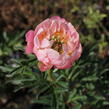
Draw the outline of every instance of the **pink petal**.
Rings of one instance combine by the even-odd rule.
[[[47,55],[51,63],[51,64],[56,65],[60,65],[62,62],[59,52],[55,51],[57,50],[50,49],[46,49]]]
[[[29,42],[33,42],[34,36],[34,31],[33,30],[29,30],[26,34],[26,41]]]
[[[34,39],[34,44],[35,48],[40,48],[40,43],[38,38],[37,35]]]
[[[54,16],[49,19],[53,20],[60,20],[60,17],[58,16]]]
[[[71,33],[71,34],[75,32],[76,32],[76,30],[72,24],[70,23],[66,24],[68,25],[69,30]]]
[[[26,35],[26,42],[27,40],[26,52],[25,50],[26,54],[29,54],[33,52],[33,48],[34,44],[33,43],[34,36],[34,32],[35,31],[32,30],[28,31]]]
[[[47,64],[49,65],[42,64],[44,63],[39,62],[38,65],[39,69],[43,72],[52,68],[53,65]]]
[[[49,18],[45,20],[38,25],[37,26],[35,30],[35,34],[36,33],[41,29],[39,28],[43,28],[43,30],[45,30],[49,28],[50,26],[50,22],[51,22]]]
[[[71,34],[72,38],[72,41],[75,43],[79,41],[79,34],[76,32],[75,32]]]
[[[40,35],[43,31],[44,33],[44,31],[43,27],[40,27],[37,32],[36,31],[35,37],[39,37],[37,36]]]
[[[54,50],[49,48],[47,49],[40,49],[38,50],[34,47],[33,51],[37,57],[39,61],[43,62],[46,66],[48,63],[54,65],[60,65],[62,61],[60,58],[61,58],[58,52]]]
[[[51,36],[52,35],[57,31],[58,26],[56,21],[52,20],[51,23],[49,30]]]
[[[59,69],[66,69],[71,67],[72,66],[71,61],[70,59],[65,59],[63,63],[59,65],[57,65],[55,66]]]
[[[41,49],[37,50],[34,46],[33,51],[36,56],[37,56],[38,60],[42,62],[46,65],[49,63],[50,63],[50,59],[49,61],[47,54],[46,49]]]
[[[51,20],[49,19],[47,19],[47,20],[43,22],[43,26],[44,30],[45,30],[49,29],[51,24]]]
[[[63,18],[58,17],[60,16],[54,16],[49,19],[54,20],[56,20],[60,22],[64,22],[65,24],[66,20]]]
[[[78,47],[76,50],[75,50],[71,57],[72,57],[71,60],[74,61],[80,58],[82,52],[82,48],[80,43]]]
[[[61,23],[60,26],[60,31],[62,31],[64,36],[65,34],[66,36],[67,30],[68,32],[68,28],[67,24],[63,23]]]
[[[60,65],[56,65],[57,68],[62,69],[70,68],[72,65],[71,56],[67,55],[67,53],[63,53],[62,55],[61,53],[61,57],[62,63]]]
[[[70,68],[71,67],[71,63],[70,56],[67,55],[66,52],[62,54],[61,55],[61,59],[62,63],[60,65],[56,65],[57,68],[62,69]]]
[[[34,44],[37,49],[41,48],[39,49],[44,48],[50,48],[52,46],[53,42],[48,40],[49,39],[45,38],[40,42],[37,36],[36,38],[35,36],[34,40]]]
[[[44,38],[41,43],[41,48],[44,48],[51,47],[50,41],[49,41],[45,38]]]
[[[33,52],[33,48],[34,44],[30,42],[28,42],[26,48],[26,52],[25,50],[26,54],[29,54]]]
[[[59,66],[55,66],[59,69],[67,69],[72,67],[72,64],[66,63],[64,64]]]

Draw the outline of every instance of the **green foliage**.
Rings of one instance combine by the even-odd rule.
[[[87,28],[91,29],[89,28],[97,28],[98,25],[100,21],[104,19],[106,16],[106,14],[102,13],[101,14],[99,10],[93,10],[90,6],[88,9],[87,15],[83,20],[87,27]]]
[[[16,50],[20,48],[23,49],[22,42],[24,41],[20,39],[22,39],[22,35],[23,37],[25,32],[24,31],[22,32],[19,34],[19,33],[15,35],[10,36],[9,37],[5,31],[2,36],[3,36],[0,40],[2,40],[0,41],[4,43],[0,43],[0,49],[1,47],[0,52],[0,56],[4,55],[8,55],[12,53],[14,49],[15,50]],[[13,37],[14,37],[14,38],[13,39]]]

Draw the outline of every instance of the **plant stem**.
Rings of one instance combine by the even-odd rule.
[[[47,71],[48,77],[47,75],[47,80],[53,82],[51,81],[55,81],[55,79],[53,78],[51,70],[50,69]]]

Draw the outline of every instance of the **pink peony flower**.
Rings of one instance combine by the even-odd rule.
[[[34,31],[33,30],[29,30],[29,32],[27,32],[26,37],[27,44],[26,48],[26,52],[27,54],[32,53],[34,53],[38,59],[39,60],[39,64],[38,65],[41,71],[45,71],[52,68],[54,66],[59,69],[66,69],[71,67],[75,60],[77,60],[81,55],[82,49],[81,44],[79,39],[79,35],[77,31],[75,29],[72,24],[68,22],[64,19],[57,16],[49,18],[48,18],[38,25]]]

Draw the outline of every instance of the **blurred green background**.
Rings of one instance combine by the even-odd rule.
[[[0,0],[0,109],[29,109],[46,109],[109,109],[109,48],[109,0]],[[25,38],[25,34],[29,29],[33,29],[41,22],[45,19],[52,16],[59,16],[64,18],[68,21],[72,23],[79,33],[81,42],[83,47],[83,52],[81,58],[75,63],[71,69],[53,71],[55,72],[54,76],[58,78],[60,82],[59,83],[63,88],[53,86],[47,81],[43,78],[47,75],[41,73],[36,67],[36,61],[34,61],[35,56],[31,55],[27,56],[24,51],[25,45],[26,45]],[[32,108],[30,104],[34,102],[36,107]],[[42,100],[38,99],[42,96]],[[38,73],[36,76],[36,71]],[[66,88],[68,89],[66,92]]]

